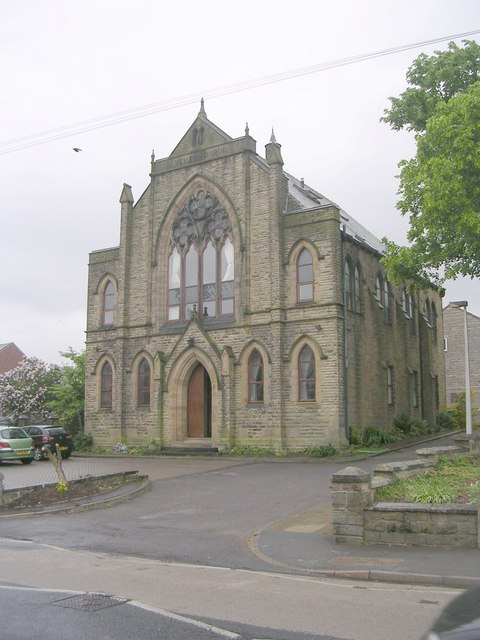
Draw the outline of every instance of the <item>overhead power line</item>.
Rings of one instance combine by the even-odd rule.
[[[75,135],[115,125],[131,120],[142,118],[157,113],[175,109],[191,104],[197,103],[201,97],[211,99],[276,83],[299,77],[354,64],[373,59],[392,55],[402,52],[451,40],[469,37],[480,33],[480,29],[393,47],[377,51],[339,59],[305,67],[298,68],[197,92],[129,109],[123,110],[32,134],[0,141],[0,155],[10,153]]]

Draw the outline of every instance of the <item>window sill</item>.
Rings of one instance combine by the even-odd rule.
[[[216,329],[228,327],[236,324],[236,317],[229,317],[214,319],[204,319],[199,316],[198,321],[204,330]],[[182,333],[188,325],[190,321],[185,321],[183,322],[168,322],[161,326],[160,333],[165,334],[171,334]]]

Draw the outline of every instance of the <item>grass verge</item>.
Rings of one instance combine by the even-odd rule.
[[[480,455],[471,456],[466,455],[453,458],[441,457],[434,468],[421,476],[405,480],[397,481],[387,486],[377,489],[375,493],[375,501],[386,502],[426,503],[434,504],[455,503],[477,503],[480,490]]]

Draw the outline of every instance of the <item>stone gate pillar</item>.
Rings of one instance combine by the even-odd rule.
[[[357,467],[347,467],[332,475],[332,503],[333,513],[332,518],[333,538],[336,543],[361,544],[364,540],[364,517],[363,512],[365,508],[373,507],[373,497],[374,491],[371,485],[371,474]]]

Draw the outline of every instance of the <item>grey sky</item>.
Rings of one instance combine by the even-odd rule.
[[[0,102],[1,142],[124,110],[189,94],[202,95],[213,88],[324,62],[480,28],[479,0],[396,0],[335,0],[246,0],[239,2],[216,0],[169,2],[156,0],[3,0],[0,5],[0,51],[4,83]],[[27,355],[58,363],[60,351],[84,348],[88,252],[119,244],[120,209],[118,201],[124,181],[131,185],[136,200],[147,186],[151,150],[158,158],[168,156],[194,119],[200,106],[198,100],[193,104],[9,153],[4,143],[0,147],[3,204],[1,210],[2,266],[0,278],[0,343],[14,341]],[[417,54],[446,48],[446,42],[208,100],[204,103],[208,117],[232,137],[243,136],[246,121],[262,155],[273,125],[288,170],[338,204],[374,234],[403,242],[408,225],[396,210],[397,162],[414,154],[413,135],[393,132],[379,120],[391,97],[405,90],[405,72]],[[467,298],[470,312],[480,315],[480,283],[468,280],[449,285],[445,301]]]

